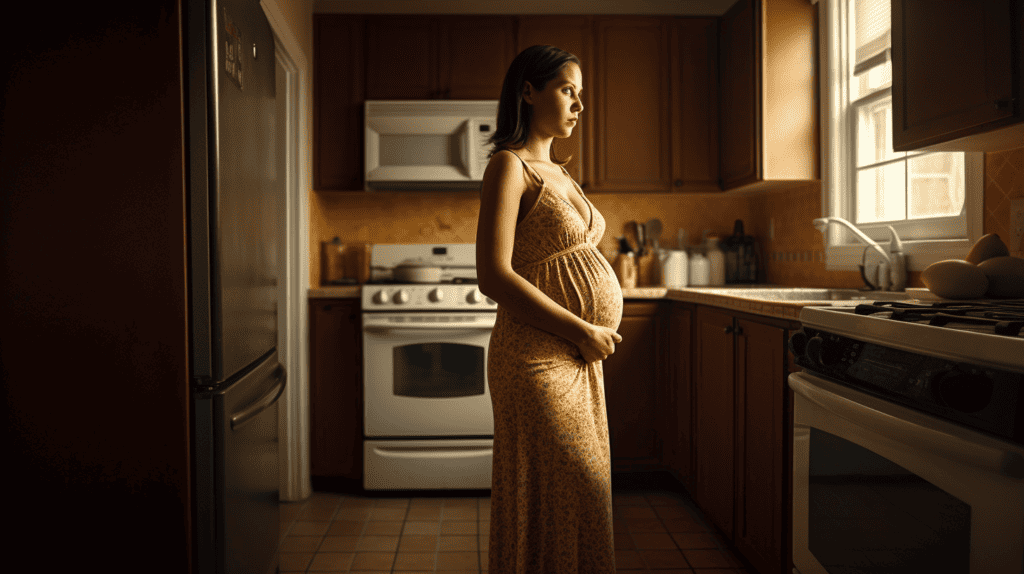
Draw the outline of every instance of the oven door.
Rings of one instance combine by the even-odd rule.
[[[939,572],[954,574],[1020,574],[1024,569],[1024,446],[1004,442],[863,393],[806,372],[790,374],[789,383],[794,392],[793,550],[795,570],[801,574],[825,574]]]
[[[364,347],[364,409],[365,433],[368,438],[423,437],[493,437],[493,413],[486,377],[487,349],[496,314],[467,312],[449,313],[363,313]]]

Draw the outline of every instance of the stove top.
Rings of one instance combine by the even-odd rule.
[[[1024,373],[1024,300],[929,301],[910,300],[906,301],[878,301],[853,307],[803,307],[800,318],[802,324],[818,330],[888,347],[954,361],[958,361]]]
[[[798,365],[831,380],[983,432],[1024,445],[1024,300],[942,301],[881,301],[853,306],[803,307],[800,317],[802,329],[791,336],[789,345]]]
[[[978,333],[1012,337],[1020,337],[1024,324],[1024,300],[984,301],[911,303],[896,301],[884,301],[858,305],[854,310],[855,314],[886,318],[897,321],[917,323]]]

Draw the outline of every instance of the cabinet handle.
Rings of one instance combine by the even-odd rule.
[[[735,330],[734,326],[730,325],[724,328],[724,333],[727,334],[732,334],[736,331]]]
[[[684,182],[680,179],[678,179],[674,181],[674,186],[677,187],[682,187],[683,183]]]
[[[999,100],[994,102],[995,108],[997,110],[1005,110],[1009,108],[1014,99],[1012,98],[1007,98]]]

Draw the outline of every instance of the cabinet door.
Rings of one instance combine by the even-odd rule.
[[[616,344],[616,352],[603,362],[613,470],[638,469],[656,466],[660,455],[656,422],[658,405],[656,394],[657,385],[658,331],[657,302],[626,302],[622,321],[618,330],[623,342]]]
[[[786,414],[784,399],[787,386],[785,329],[746,320],[737,320],[736,377],[739,382],[736,406],[739,456],[737,468],[736,525],[734,544],[761,574],[788,572],[788,548],[783,536],[791,520],[791,510],[786,502],[788,485],[785,479],[788,474],[784,461]]]
[[[438,73],[437,54],[437,19],[425,16],[409,17],[376,16],[366,18],[366,100],[387,99],[429,99],[441,97],[442,91],[437,82]]]
[[[669,315],[667,354],[669,373],[665,400],[670,406],[671,414],[667,419],[665,435],[669,438],[665,445],[664,464],[672,470],[678,478],[688,483],[692,472],[692,409],[691,362],[692,358],[691,341],[691,309],[680,307],[676,304]]]
[[[595,171],[591,179],[593,191],[668,191],[670,187],[671,167],[669,151],[670,139],[668,53],[668,27],[663,19],[634,17],[601,18],[595,20],[595,64],[592,105],[594,116],[593,160],[588,162]]]
[[[499,99],[504,76],[515,55],[514,20],[506,16],[486,16],[482,17],[454,17],[439,19],[439,77],[437,83],[442,92],[441,97],[450,99],[495,100]]]
[[[318,191],[337,190],[363,190],[363,103],[364,91],[363,20],[359,17],[329,14],[314,17],[313,99],[313,188]]]
[[[1019,90],[1014,90],[1014,28],[1021,32],[1021,2],[1016,2],[1018,13],[1014,15],[1013,0],[991,0],[984,2],[965,2],[954,0],[894,0],[892,4],[893,92],[893,143],[896,151],[914,150],[925,145],[946,141],[1003,125],[1016,111],[1019,122],[1021,106]]]
[[[717,19],[680,18],[673,21],[670,42],[672,141],[671,150],[673,191],[720,191],[718,184],[718,64],[718,30]]]
[[[582,61],[583,90],[580,95],[584,106],[584,112],[580,114],[580,120],[569,138],[554,140],[555,155],[560,158],[573,157],[565,167],[569,173],[583,188],[587,189],[589,182],[586,178],[583,168],[584,147],[589,148],[591,144],[583,142],[592,140],[593,113],[591,93],[591,72],[592,68],[589,55],[590,39],[590,19],[582,16],[521,16],[518,22],[517,53],[533,45],[552,45],[576,55]]]
[[[755,0],[739,0],[719,21],[720,115],[720,171],[722,188],[727,189],[755,181],[760,177],[759,168],[761,159],[759,130],[760,114],[760,85],[756,63],[760,54],[757,31],[760,24],[756,9],[761,4]]]
[[[732,316],[706,307],[698,307],[696,329],[698,340],[695,347],[694,418],[695,475],[693,492],[694,498],[712,522],[728,536],[732,536],[734,512],[735,395],[734,384],[734,341]]]
[[[361,479],[362,467],[362,340],[358,300],[312,300],[310,304],[310,449],[311,475]]]

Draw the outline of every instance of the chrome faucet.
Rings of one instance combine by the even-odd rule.
[[[877,267],[877,273],[866,273],[863,259],[859,266],[862,278],[869,288],[883,290],[904,291],[907,283],[907,271],[906,256],[903,250],[902,244],[894,228],[889,225],[890,238],[889,253],[885,252],[881,246],[848,221],[839,217],[816,218],[813,222],[818,230],[824,234],[830,224],[837,223],[846,226],[860,241],[866,245],[865,254],[870,247],[876,250],[885,261]],[[877,284],[872,283],[868,275],[877,276]]]

